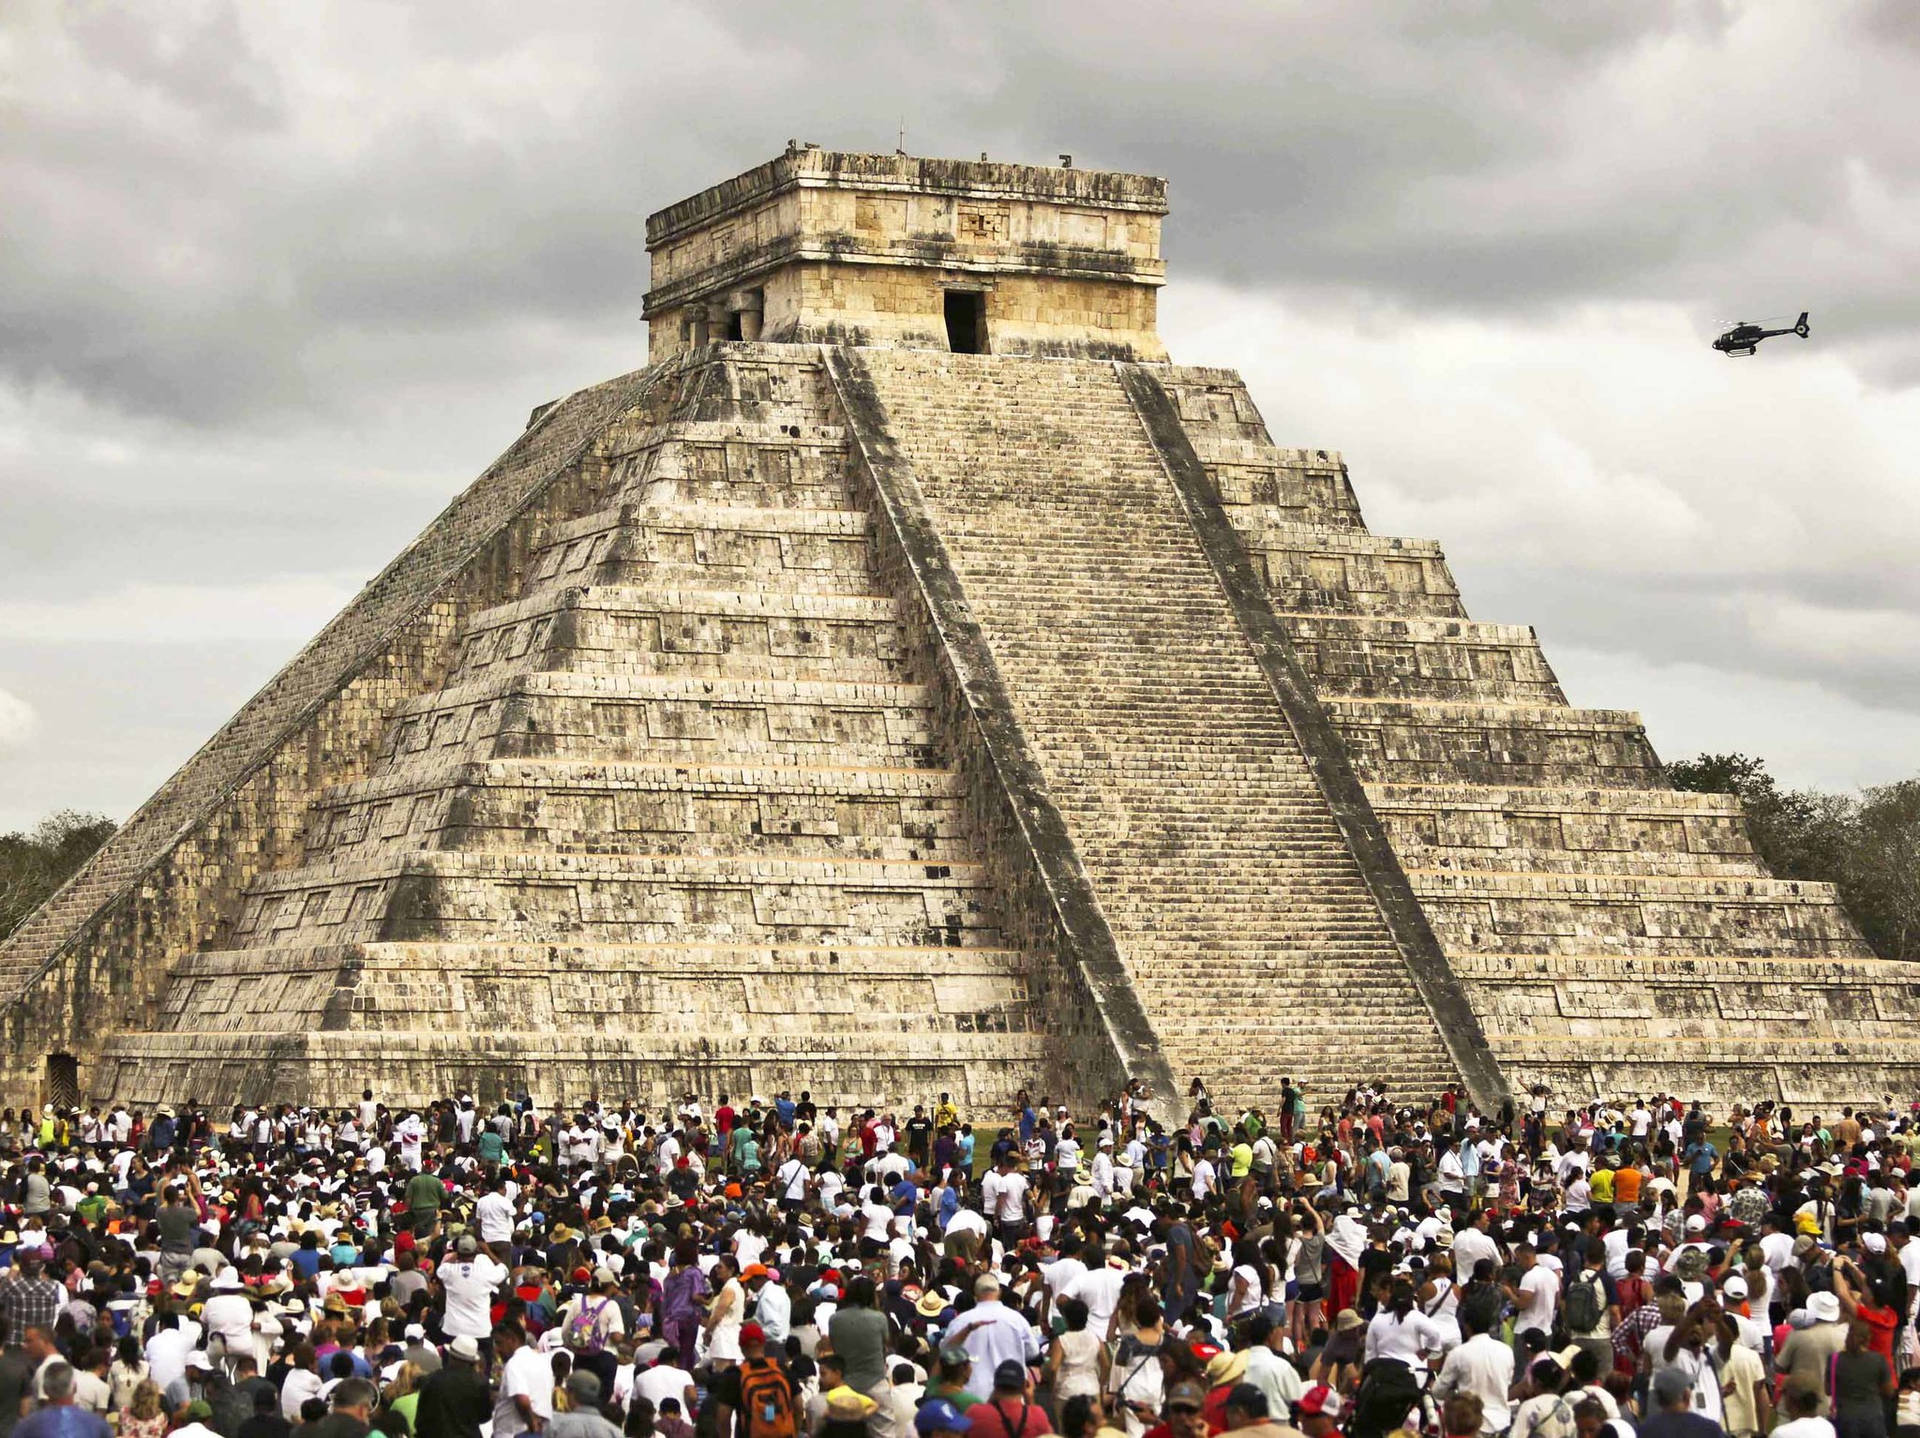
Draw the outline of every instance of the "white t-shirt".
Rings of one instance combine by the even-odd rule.
[[[512,1237],[514,1214],[513,1203],[502,1191],[490,1191],[479,1198],[474,1206],[478,1236],[483,1243],[507,1243]]]
[[[1771,1431],[1770,1438],[1836,1438],[1837,1431],[1830,1420],[1819,1416],[1810,1416],[1781,1423]]]
[[[1002,1222],[1017,1223],[1024,1218],[1024,1198],[1029,1186],[1027,1178],[1018,1172],[1002,1174],[995,1170],[983,1179],[981,1191],[989,1215]]]
[[[1515,1323],[1516,1331],[1535,1328],[1551,1333],[1559,1291],[1559,1286],[1555,1274],[1537,1261],[1521,1279],[1519,1289],[1523,1304]]]
[[[528,1430],[529,1425],[522,1417],[515,1401],[517,1396],[526,1395],[534,1414],[549,1421],[553,1413],[554,1378],[550,1356],[527,1344],[514,1353],[503,1368],[500,1397],[495,1407],[492,1432],[495,1438],[510,1438]]]
[[[796,1202],[804,1200],[811,1175],[805,1163],[799,1157],[790,1157],[778,1169],[777,1178],[781,1186],[781,1197],[787,1201]]]
[[[1077,1277],[1061,1291],[1061,1296],[1071,1296],[1087,1304],[1089,1312],[1088,1330],[1104,1340],[1112,1319],[1126,1274],[1105,1262]]]
[[[446,1294],[446,1309],[443,1327],[449,1337],[468,1336],[485,1339],[491,1335],[490,1306],[494,1291],[509,1275],[509,1270],[484,1252],[472,1258],[442,1264],[439,1277]]]
[[[633,1391],[636,1396],[646,1398],[652,1402],[657,1412],[663,1399],[670,1396],[685,1406],[687,1389],[693,1386],[692,1374],[671,1364],[661,1363],[638,1374],[633,1381]]]
[[[1195,1163],[1191,1179],[1191,1194],[1197,1200],[1204,1199],[1213,1191],[1215,1178],[1215,1168],[1211,1161],[1203,1157]]]

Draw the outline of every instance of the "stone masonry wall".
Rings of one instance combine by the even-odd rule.
[[[1242,382],[1230,371],[1180,367],[1165,372],[1183,420],[1314,683],[1454,971],[1464,982],[1498,1060],[1515,1083],[1545,1081],[1566,1095],[1664,1090],[1715,1097],[1840,1104],[1920,1085],[1920,967],[1874,960],[1827,886],[1771,879],[1752,851],[1736,801],[1670,790],[1637,715],[1569,706],[1531,630],[1470,620],[1437,543],[1368,533],[1338,453],[1274,447]]]
[[[1007,919],[1020,859],[982,851],[977,772],[954,766],[917,595],[889,588],[817,350],[735,344],[690,357],[673,403],[608,435],[595,451],[613,476],[599,504],[549,518],[519,566],[527,580],[463,616],[438,687],[393,706],[370,768],[309,798],[301,862],[253,877],[225,945],[183,957],[147,1026],[108,1041],[96,1091],[144,1102],[191,1091],[216,1103],[292,1092],[325,1103],[351,1098],[374,1066],[384,1092],[403,1102],[467,1083],[489,1092],[526,1087],[548,1100],[619,1094],[653,1105],[684,1091],[810,1088],[821,1102],[924,1101],[949,1090],[975,1111],[1003,1107],[1017,1087],[1044,1085],[1089,1101],[1119,1079],[1085,1048],[1049,957],[1028,946],[1044,925]]]
[[[129,820],[68,884],[0,947],[0,983],[8,992],[0,1082],[12,1102],[38,1098],[45,1056],[61,1052],[79,1057],[84,1088],[90,1063],[108,1033],[151,1021],[175,955],[224,941],[240,896],[256,874],[289,862],[298,855],[307,799],[330,781],[364,772],[393,707],[443,674],[450,641],[465,610],[508,589],[532,533],[550,512],[579,504],[598,476],[580,463],[587,448],[619,414],[641,400],[654,376],[637,373],[576,394],[547,409],[502,456]]]
[[[1396,1092],[1433,1092],[1458,1074],[1336,823],[1116,371],[1112,365],[871,351],[861,357],[998,667],[1141,999],[1178,1078],[1201,1072],[1229,1101],[1273,1103],[1283,1074],[1293,1073],[1321,1094],[1363,1075],[1384,1078]]]

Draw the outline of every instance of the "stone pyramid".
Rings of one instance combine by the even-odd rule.
[[[1235,374],[1168,365],[1153,326],[1165,185],[1142,176],[793,150],[651,218],[650,367],[539,409],[515,444],[215,737],[0,952],[8,1097],[328,1101],[528,1090],[546,1102],[810,1088],[821,1102],[925,1101],[943,1090],[990,1114],[1023,1086],[1088,1103],[1139,1077],[1164,1101],[1197,1072],[1229,1100],[1272,1103],[1285,1073],[1322,1098],[1364,1078],[1408,1094],[1458,1080],[1486,1102],[1534,1080],[1569,1094],[1647,1090],[1829,1101],[1869,1098],[1920,1080],[1920,967],[1874,960],[1826,887],[1768,878],[1732,801],[1670,790],[1635,715],[1570,708],[1529,629],[1468,619],[1437,544],[1368,533],[1337,453],[1275,447]]]

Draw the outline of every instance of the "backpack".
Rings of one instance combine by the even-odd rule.
[[[583,1297],[577,1310],[570,1319],[563,1335],[564,1344],[568,1349],[596,1354],[604,1348],[604,1339],[599,1327],[599,1319],[613,1300],[605,1299],[590,1311]]]
[[[1505,1306],[1505,1296],[1496,1285],[1490,1283],[1464,1295],[1459,1305],[1460,1320],[1464,1329],[1470,1322],[1475,1331],[1497,1333]]]
[[[1605,1315],[1604,1296],[1601,1281],[1597,1275],[1587,1273],[1576,1277],[1569,1287],[1565,1304],[1565,1322],[1568,1333],[1576,1337],[1590,1335],[1598,1328]]]
[[[744,1361],[740,1365],[740,1407],[746,1419],[746,1438],[795,1438],[797,1428],[793,1406],[792,1387],[776,1361],[763,1357]]]

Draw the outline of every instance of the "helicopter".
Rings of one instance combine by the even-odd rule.
[[[1809,336],[1808,312],[1801,312],[1793,325],[1776,329],[1766,329],[1759,325],[1741,321],[1721,334],[1713,343],[1714,350],[1731,356],[1754,355],[1760,342],[1769,338],[1793,333],[1803,339]]]

